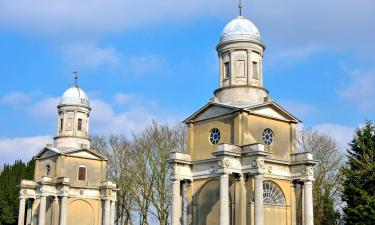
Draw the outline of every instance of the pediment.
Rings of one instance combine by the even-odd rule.
[[[199,121],[208,119],[220,116],[229,114],[234,112],[238,110],[238,108],[226,105],[214,103],[210,102],[196,112],[185,120],[184,122],[195,121]]]
[[[41,158],[39,159],[46,158],[47,158],[55,156],[59,154],[60,152],[59,150],[55,148],[51,148],[45,147],[45,148],[41,150],[38,154],[35,155],[35,158]]]
[[[271,102],[269,103],[260,105],[256,105],[245,109],[249,111],[253,114],[255,114],[268,117],[277,119],[282,120],[294,122],[298,123],[300,120],[287,111],[275,102]]]
[[[105,160],[107,159],[103,156],[97,153],[90,150],[84,149],[80,149],[78,150],[71,151],[67,152],[64,152],[64,155],[68,155],[69,156],[83,158],[99,160]]]

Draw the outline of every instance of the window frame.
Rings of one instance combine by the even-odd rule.
[[[83,131],[83,119],[82,118],[78,118],[77,123],[77,131]]]
[[[87,166],[81,165],[78,167],[77,176],[77,180],[82,182],[87,181]],[[81,168],[84,169],[85,173],[84,176],[85,176],[83,180],[81,179],[80,178],[80,172]]]

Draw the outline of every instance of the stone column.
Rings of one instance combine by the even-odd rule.
[[[26,199],[24,197],[20,197],[19,209],[18,224],[19,225],[24,225],[25,221],[25,213]]]
[[[313,200],[312,185],[312,181],[309,180],[304,182],[304,207],[305,225],[314,225],[313,208]]]
[[[62,196],[61,200],[60,213],[60,225],[66,225],[67,223],[67,213],[68,201],[68,197],[66,196]]]
[[[180,225],[180,217],[182,209],[181,201],[180,184],[180,180],[176,179],[175,179],[173,180],[172,181],[172,216],[172,225]]]
[[[104,225],[110,225],[110,201],[109,199],[105,199],[104,202]]]
[[[220,177],[220,225],[229,225],[230,220],[229,209],[229,175],[227,174],[222,174]]]
[[[254,176],[254,193],[255,197],[254,204],[254,224],[257,225],[264,225],[264,213],[263,194],[263,175],[261,174],[259,174]]]
[[[111,219],[110,224],[113,225],[115,224],[116,210],[116,203],[117,202],[113,201],[111,203]]]
[[[46,207],[46,196],[42,195],[40,201],[39,210],[38,225],[45,225],[45,221]]]
[[[32,219],[32,208],[33,202],[32,204],[32,199],[29,199],[27,202],[26,220],[26,225],[31,225]]]

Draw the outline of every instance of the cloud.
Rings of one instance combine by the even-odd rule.
[[[121,93],[117,93],[115,96],[115,100],[117,104],[122,105],[124,105],[132,103],[136,100],[143,99],[143,96],[136,94]]]
[[[307,115],[316,110],[316,106],[311,104],[297,102],[293,101],[285,100],[284,101],[280,101],[280,104],[291,113],[300,118],[300,119],[307,116]]]
[[[135,132],[137,132],[144,128],[147,124],[153,120],[163,123],[175,123],[180,120],[179,115],[178,115],[160,107],[156,101],[150,100],[139,94],[127,93],[117,93],[114,98],[116,103],[121,106],[121,109],[115,111],[113,106],[103,100],[95,99],[91,101],[92,111],[91,116],[91,132],[94,134],[122,134],[128,136]]]
[[[22,159],[25,163],[28,161],[47,144],[52,142],[52,137],[47,135],[43,135],[45,136],[26,137],[4,138],[0,138],[0,155],[1,153],[0,161],[0,165],[3,165],[5,163],[12,163],[16,160]]]
[[[350,71],[349,70],[350,82],[348,85],[337,91],[337,92],[340,97],[349,101],[353,104],[359,107],[359,109],[363,111],[367,111],[375,109],[375,101],[372,100],[375,98],[375,70],[368,71],[358,70]]]
[[[271,66],[291,66],[291,65],[299,62],[304,61],[311,57],[313,55],[326,50],[327,49],[323,47],[313,46],[306,46],[304,47],[300,47],[292,49],[285,49],[279,52],[275,52],[271,54],[268,58],[270,67]]]
[[[232,1],[216,1],[214,5],[211,0],[194,0],[190,1],[176,0],[141,0],[137,1],[127,0],[83,0],[79,1],[71,0],[58,1],[38,0],[31,1],[27,0],[0,0],[0,26],[10,27],[23,31],[41,34],[57,34],[53,38],[63,38],[67,36],[75,37],[80,34],[84,35],[97,33],[102,34],[125,31],[130,28],[147,27],[161,22],[178,23],[182,21],[196,21],[203,17],[207,18],[211,16],[222,18],[226,21],[234,17],[237,11],[236,2]],[[372,28],[374,15],[375,2],[371,0],[363,0],[359,3],[355,0],[341,1],[337,0],[327,1],[322,0],[310,1],[302,1],[292,0],[278,1],[266,0],[262,1],[245,3],[244,14],[250,18],[259,27],[264,39],[284,49],[288,49],[292,46],[333,46],[346,49],[350,48],[365,52],[370,56],[374,49],[372,43],[375,38],[375,32]]]
[[[0,98],[0,104],[2,104],[14,106],[22,105],[30,102],[31,98],[31,96],[22,92],[11,92],[4,96],[5,97]]]
[[[120,65],[123,58],[123,55],[116,50],[115,48],[111,47],[107,47],[101,48],[92,43],[74,43],[76,44],[65,45],[62,49],[63,56],[65,61],[72,66],[76,68],[94,68],[102,66],[115,67]]]
[[[57,118],[57,106],[59,102],[60,98],[58,97],[51,97],[39,101],[32,105],[28,108],[28,111],[33,117],[41,119],[49,118]]]
[[[231,3],[223,1],[212,4],[211,0],[190,1],[174,0],[165,0],[161,1],[153,0],[143,0],[139,1],[125,0],[84,0],[78,1],[70,0],[58,1],[36,0],[31,2],[27,0],[0,0],[0,20],[2,24],[34,32],[46,32],[50,33],[71,32],[79,33],[90,32],[97,33],[118,31],[128,28],[164,20],[169,21],[173,18],[173,20],[179,20],[195,18],[202,15],[218,14],[217,10],[223,10]]]
[[[323,133],[332,137],[339,143],[342,150],[346,150],[353,137],[354,132],[355,128],[343,125],[337,124],[327,123],[324,123],[313,126],[312,128],[317,131]]]
[[[158,71],[163,70],[167,68],[166,63],[166,61],[162,56],[158,55],[154,55],[150,54],[152,55],[134,56],[130,57],[129,60],[129,64],[132,72],[136,74],[136,75],[140,75],[148,73],[155,71]]]

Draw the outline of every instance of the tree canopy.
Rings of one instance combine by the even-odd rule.
[[[22,179],[33,179],[34,173],[34,161],[31,161],[26,164],[21,161],[17,161],[12,165],[5,164],[0,174],[0,225],[13,225],[17,224],[19,200],[18,201],[19,193],[19,185]]]
[[[366,121],[365,125],[357,130],[348,150],[347,162],[343,170],[344,177],[343,188],[343,193],[342,200],[347,204],[344,208],[345,218],[346,224],[351,225],[367,225],[374,224],[375,218],[375,141],[375,125],[370,121]]]

